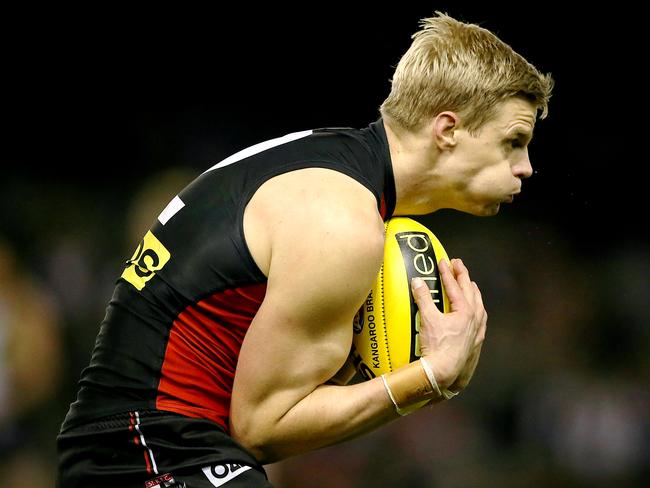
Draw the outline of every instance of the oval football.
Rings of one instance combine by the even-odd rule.
[[[384,260],[372,290],[354,320],[352,358],[357,371],[367,380],[392,371],[420,358],[419,327],[419,312],[411,291],[410,282],[413,277],[421,277],[428,286],[433,300],[442,312],[449,311],[449,303],[439,276],[438,264],[441,259],[448,259],[445,249],[432,231],[413,219],[404,217],[395,217],[385,223],[386,234],[384,249]]]

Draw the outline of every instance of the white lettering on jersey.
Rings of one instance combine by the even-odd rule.
[[[251,470],[250,466],[228,463],[214,466],[208,466],[201,469],[212,485],[218,487],[222,486],[228,482],[246,471]]]

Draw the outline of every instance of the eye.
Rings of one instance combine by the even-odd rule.
[[[508,141],[509,145],[514,149],[523,147],[523,145],[520,139],[516,138],[517,139],[512,139]]]

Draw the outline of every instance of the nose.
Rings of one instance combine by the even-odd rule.
[[[527,149],[521,158],[516,163],[512,168],[513,175],[518,178],[529,178],[533,173],[533,169],[530,160],[529,155]]]

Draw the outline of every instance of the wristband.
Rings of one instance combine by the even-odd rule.
[[[395,410],[399,415],[404,416],[408,415],[411,411],[405,411],[399,408],[399,407],[396,402],[392,392],[386,380],[385,376],[386,375],[382,373],[381,378],[383,381],[384,386],[394,406]]]
[[[438,395],[445,398],[446,401],[458,395],[459,393],[448,389],[440,390],[439,385],[438,385],[433,372],[428,362],[424,357],[421,357],[420,360],[423,368],[432,386]]]
[[[444,399],[448,400],[458,395],[460,393],[448,389],[444,389],[442,392],[442,395],[446,398]]]
[[[403,414],[419,408],[418,404],[422,402],[436,397],[436,392],[433,388],[422,366],[417,361],[408,364],[382,376],[387,391],[399,414]]]

